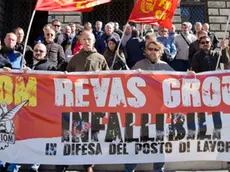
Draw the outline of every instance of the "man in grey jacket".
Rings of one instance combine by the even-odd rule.
[[[136,69],[147,70],[151,71],[154,70],[158,70],[173,71],[173,69],[165,62],[161,60],[160,59],[164,52],[164,45],[154,40],[148,42],[146,47],[146,51],[145,52],[146,58],[137,62],[133,67],[132,69]],[[125,164],[125,168],[124,168],[123,172],[133,172],[135,169],[137,164]],[[154,163],[154,172],[162,172],[162,167],[163,169],[164,163],[162,162],[157,162],[159,163]]]
[[[132,69],[152,70],[162,70],[173,71],[173,69],[165,62],[161,60],[160,59],[164,52],[164,48],[163,44],[160,43],[156,41],[152,41],[147,44],[145,53],[147,58],[144,59],[139,61],[134,65]]]

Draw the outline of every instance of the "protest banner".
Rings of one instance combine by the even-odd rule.
[[[184,73],[168,72],[145,72],[139,73],[138,71],[87,73],[65,73],[45,72],[39,73],[31,71],[26,73],[20,72],[0,72],[0,160],[5,162],[24,163],[55,164],[101,164],[165,162],[204,160],[230,161],[230,137],[228,129],[230,125],[230,72],[223,71],[200,74],[195,76],[188,76]]]
[[[138,23],[148,24],[164,28],[172,29],[172,19],[174,15],[174,13],[180,1],[181,0],[137,0],[137,1],[128,20],[129,22],[133,22]]]

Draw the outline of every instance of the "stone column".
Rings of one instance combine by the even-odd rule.
[[[229,13],[230,13],[230,4],[229,0],[222,0],[218,1],[214,0],[208,0],[208,4],[207,2],[208,8],[209,21],[210,27],[210,31],[215,32],[216,36],[221,39],[224,37],[224,33],[226,26],[227,21]],[[229,26],[228,31],[229,33],[230,27],[230,26]]]

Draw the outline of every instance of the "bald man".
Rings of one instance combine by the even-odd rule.
[[[80,38],[80,42],[83,48],[82,49],[79,53],[72,57],[72,58],[68,64],[66,70],[69,72],[75,72],[80,71],[78,72],[89,71],[96,71],[107,70],[109,69],[107,63],[105,59],[102,55],[98,53],[94,46],[95,40],[95,38],[92,32],[88,31],[83,31]]]
[[[79,53],[72,57],[72,58],[68,64],[66,70],[69,72],[75,72],[94,71],[100,71],[109,70],[109,68],[105,59],[102,55],[98,53],[94,46],[95,40],[94,34],[90,31],[83,31],[80,38],[80,42],[82,46],[82,50]],[[64,172],[67,170],[68,166],[66,166],[60,165],[56,166],[56,172]],[[93,172],[93,165],[85,165],[83,166],[86,172]],[[97,137],[99,131],[93,131],[93,136],[91,137],[96,140],[98,139],[98,135]]]
[[[29,64],[26,64],[28,67],[34,70],[56,70],[55,66],[46,58],[47,50],[45,45],[41,43],[39,43],[35,45],[33,52],[33,63]]]
[[[7,68],[14,69],[21,69],[23,65],[23,61],[22,54],[19,52],[14,50],[17,42],[17,36],[13,33],[8,33],[5,38],[4,41],[5,46],[1,49],[0,54],[0,68],[9,67]]]

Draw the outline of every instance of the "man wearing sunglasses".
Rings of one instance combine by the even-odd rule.
[[[160,61],[162,54],[163,56],[164,50],[164,46],[160,43],[156,41],[152,41],[148,43],[146,47],[145,54],[147,58],[144,59],[139,61],[134,65],[132,69],[152,70],[162,70],[173,71],[173,69],[165,62],[161,60]]]
[[[152,71],[159,71],[163,70],[168,71],[173,71],[173,69],[165,62],[161,60],[161,58],[164,52],[164,45],[161,43],[156,41],[156,40],[153,40],[146,42],[147,43],[145,51],[145,54],[146,58],[137,62],[132,68],[134,70],[138,69]],[[125,164],[124,170],[121,172],[133,172],[135,169],[137,165],[138,164]],[[159,163],[154,163],[154,172],[163,172],[162,169],[163,169],[164,163],[162,162],[157,162]]]
[[[60,35],[61,35],[61,23],[58,19],[54,19],[52,22],[52,28],[55,32],[56,38],[55,36],[54,42],[57,43]]]
[[[192,60],[192,70],[197,73],[200,72],[208,71],[212,71],[216,70],[216,67],[218,60],[219,57],[220,59],[218,66],[220,63],[224,63],[225,65],[229,63],[229,56],[227,52],[227,49],[225,40],[222,40],[221,43],[221,47],[222,51],[220,52],[211,50],[212,41],[211,40],[209,36],[205,36],[200,38],[200,49],[202,50],[195,54]]]
[[[67,65],[65,56],[64,51],[62,46],[54,42],[55,35],[55,31],[52,29],[48,29],[45,33],[45,43],[47,50],[47,59],[55,66],[57,70],[64,71]]]
[[[50,61],[47,60],[46,56],[47,52],[46,47],[43,43],[39,43],[35,45],[33,52],[33,62],[29,64],[25,64],[31,69],[36,70],[55,70],[55,68]]]

